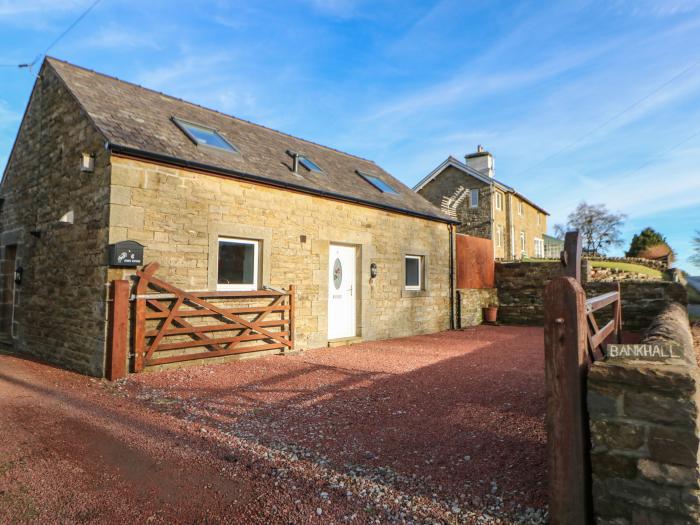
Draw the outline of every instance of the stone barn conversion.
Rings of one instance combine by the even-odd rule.
[[[144,264],[158,261],[157,277],[181,291],[197,290],[203,298],[219,293],[259,293],[295,287],[295,348],[307,348],[348,341],[379,339],[441,331],[452,326],[454,220],[372,162],[48,57],[37,79],[3,177],[1,188],[2,310],[1,329],[4,342],[20,352],[87,374],[103,376],[106,370],[110,284],[114,279],[133,279]],[[171,310],[144,315],[150,319],[164,319],[182,333],[194,331],[185,319],[177,319],[178,302]],[[244,321],[242,338],[253,338]],[[110,257],[110,245],[119,249]]]

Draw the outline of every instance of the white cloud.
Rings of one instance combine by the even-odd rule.
[[[162,27],[146,31],[131,31],[127,27],[111,24],[99,29],[93,36],[81,39],[80,46],[85,47],[120,50],[138,48],[142,50],[146,48],[153,50],[160,50],[164,41],[164,32]]]
[[[88,0],[62,0],[58,1],[54,0],[0,0],[0,19],[5,19],[40,14],[44,16],[51,13],[61,13],[75,10],[89,6],[91,2]]]
[[[0,100],[0,127],[7,128],[17,126],[21,118],[21,114],[15,111],[11,110],[8,103],[4,100]]]

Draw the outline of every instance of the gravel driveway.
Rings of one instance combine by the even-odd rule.
[[[154,374],[143,374],[112,384],[7,356],[0,357],[0,522],[157,523],[543,523],[546,491],[542,329],[486,326],[474,329],[305,352],[297,356],[276,356],[221,365],[193,367]]]

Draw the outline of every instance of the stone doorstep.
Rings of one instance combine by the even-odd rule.
[[[346,346],[363,342],[363,338],[360,336],[351,336],[353,337],[342,338],[330,340],[328,342],[328,347],[331,348],[342,346]]]

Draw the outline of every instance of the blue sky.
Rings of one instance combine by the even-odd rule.
[[[435,2],[360,0],[234,1],[159,1],[104,0],[65,38],[50,51],[51,55],[374,160],[411,186],[451,154],[459,158],[482,144],[496,157],[496,175],[551,212],[550,225],[561,222],[582,199],[628,214],[624,240],[647,225],[660,230],[680,256],[680,265],[695,274],[700,271],[687,263],[692,232],[700,227],[700,27],[700,0],[632,0],[533,2],[447,0]],[[43,51],[93,0],[0,0],[0,64],[27,62]],[[0,67],[0,169],[4,167],[34,80],[27,70]]]

